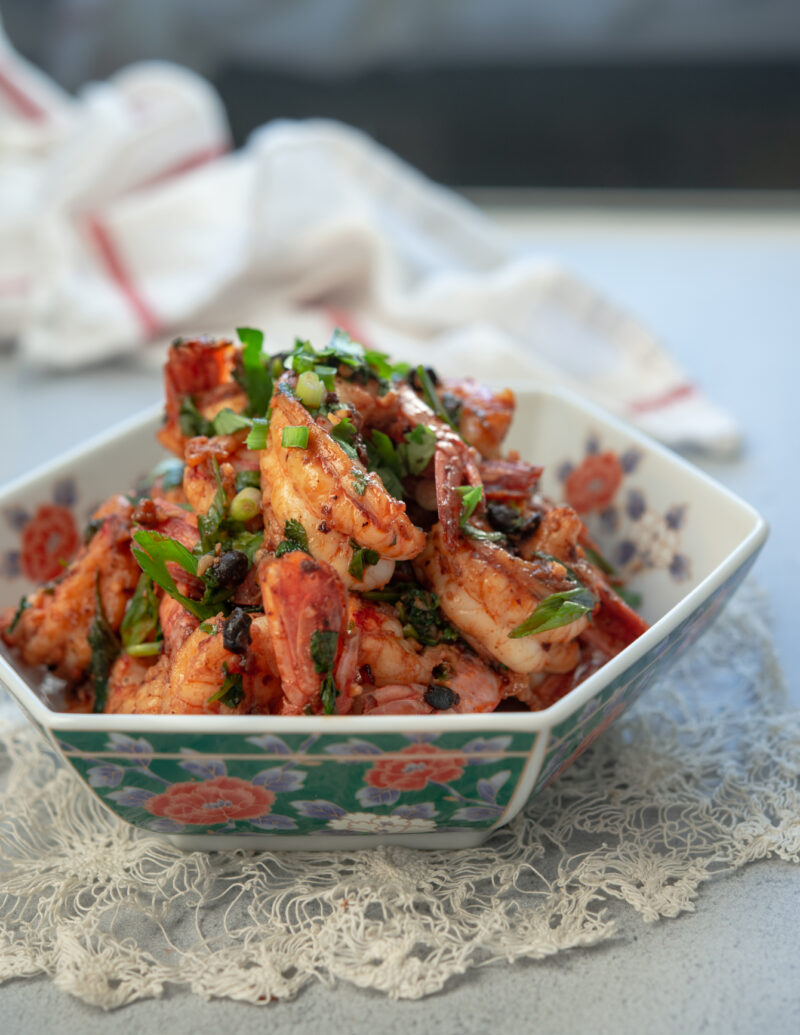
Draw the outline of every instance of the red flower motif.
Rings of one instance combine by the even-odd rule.
[[[186,782],[173,784],[162,793],[151,798],[144,805],[154,815],[185,824],[209,825],[239,819],[255,818],[268,814],[275,800],[274,792],[235,777],[221,776],[201,782]]]
[[[565,483],[565,492],[568,503],[579,513],[603,509],[610,504],[620,485],[624,476],[624,471],[616,455],[612,451],[588,455],[581,464],[571,472]]]
[[[365,775],[366,781],[373,786],[380,788],[390,788],[403,791],[423,789],[428,782],[445,783],[460,777],[466,763],[464,757],[449,755],[442,757],[440,749],[433,745],[422,743],[409,745],[401,750],[400,754],[413,756],[409,758],[394,758],[377,761]]]
[[[47,581],[59,575],[78,550],[80,545],[80,537],[71,513],[66,507],[55,504],[44,504],[38,508],[35,515],[23,528],[21,543],[21,563],[25,576],[36,583]]]

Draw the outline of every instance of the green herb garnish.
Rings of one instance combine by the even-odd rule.
[[[237,472],[235,485],[237,493],[246,488],[252,488],[261,489],[260,471],[256,470],[243,470]]]
[[[214,433],[217,435],[228,435],[244,429],[251,429],[253,425],[253,421],[249,418],[235,412],[229,408],[225,408],[218,412],[213,421]]]
[[[222,666],[224,678],[222,687],[208,698],[208,703],[218,702],[231,709],[236,708],[245,697],[242,681],[242,675],[238,673],[230,673],[225,662]]]
[[[178,420],[181,434],[186,437],[206,436],[210,437],[214,435],[214,425],[201,414],[197,408],[192,397],[188,395],[182,398]]]
[[[435,452],[437,441],[436,435],[430,428],[423,424],[418,424],[414,429],[405,435],[405,441],[396,448],[401,463],[407,473],[418,476],[426,469]]]
[[[459,486],[456,490],[462,497],[462,504],[459,522],[459,527],[464,534],[473,539],[494,542],[503,541],[505,537],[502,532],[486,531],[471,524],[469,520],[483,497],[483,486]]]
[[[28,601],[26,596],[24,594],[20,600],[17,608],[13,616],[12,620],[7,629],[7,633],[12,633],[19,622],[24,611],[31,606]]]
[[[379,555],[377,551],[366,548],[361,548],[358,543],[351,541],[351,546],[353,550],[352,558],[348,568],[349,574],[359,582],[363,581],[364,575],[364,569],[368,566],[376,565],[379,561]]]
[[[357,495],[362,496],[365,494],[368,484],[368,475],[363,469],[353,467],[351,471],[351,474],[353,478],[353,488]]]
[[[615,587],[616,594],[632,609],[638,609],[642,602],[643,598],[641,593],[629,589],[625,587]]]
[[[509,638],[520,638],[558,628],[573,622],[592,610],[596,602],[595,598],[589,590],[582,586],[569,590],[552,594],[541,601],[529,618],[508,633]]]
[[[139,578],[134,595],[128,603],[120,628],[120,633],[123,647],[130,653],[130,648],[143,644],[157,633],[158,625],[158,603],[154,592],[152,579],[144,571]]]
[[[459,635],[447,620],[440,608],[438,596],[415,583],[397,583],[382,590],[368,591],[361,594],[365,599],[393,603],[403,627],[404,635],[408,638],[414,638],[424,645],[433,646],[441,642],[453,643],[459,639]]]
[[[264,338],[263,332],[254,328],[237,328],[237,334],[244,347],[241,356],[241,371],[234,375],[247,393],[248,399],[247,414],[252,417],[263,418],[266,414],[273,390],[273,381],[268,368],[268,360],[262,353]]]
[[[285,426],[282,430],[281,443],[282,447],[289,448],[299,448],[303,449],[307,448],[309,437],[309,428],[303,425],[301,426]]]
[[[358,455],[354,443],[357,433],[356,428],[350,417],[346,416],[332,427],[331,434],[340,446],[351,459],[358,460]]]
[[[310,652],[316,673],[324,676],[321,688],[321,698],[325,715],[333,714],[338,693],[332,674],[333,667],[338,646],[339,633],[333,630],[319,629],[312,634],[310,642]]]
[[[284,540],[279,543],[275,552],[275,557],[281,557],[283,554],[299,550],[310,554],[306,530],[298,519],[289,519],[285,522],[284,531]]]
[[[93,711],[98,714],[104,711],[107,696],[109,675],[113,664],[120,652],[120,641],[111,627],[104,609],[100,592],[100,575],[98,571],[95,583],[95,613],[88,632],[87,639],[91,654],[88,672],[92,680],[94,695]]]
[[[607,574],[614,575],[617,573],[613,565],[596,550],[590,547],[584,547],[584,551],[588,561]]]
[[[271,410],[267,414],[267,418],[253,418],[251,430],[246,440],[246,447],[251,450],[261,450],[266,448]]]
[[[198,601],[181,594],[167,568],[167,563],[176,563],[189,574],[196,577],[197,573],[197,558],[179,542],[156,532],[139,529],[133,535],[133,539],[139,545],[132,552],[143,571],[159,586],[200,620],[212,617],[219,610],[215,604]]]
[[[200,535],[200,553],[209,553],[218,539],[218,535],[227,515],[228,501],[223,485],[218,460],[214,457],[212,461],[212,465],[217,487],[216,491],[208,510],[205,515],[198,516],[197,524]]]
[[[449,414],[439,398],[432,380],[426,369],[423,365],[419,365],[416,371],[417,377],[421,385],[424,399],[437,416],[448,424],[454,430],[456,430],[455,426],[452,421]]]

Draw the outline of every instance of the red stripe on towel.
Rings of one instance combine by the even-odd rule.
[[[642,413],[664,408],[682,399],[692,395],[698,390],[692,383],[683,383],[668,390],[661,395],[634,401],[628,404],[629,410],[635,413]]]
[[[92,241],[100,255],[111,278],[125,297],[148,335],[153,336],[160,328],[161,322],[146,302],[136,286],[118,250],[108,229],[96,215],[89,215],[86,221],[87,230]]]
[[[33,121],[46,121],[48,117],[48,111],[17,84],[9,73],[0,69],[0,90],[15,108],[20,115]]]

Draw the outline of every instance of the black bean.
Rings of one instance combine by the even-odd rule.
[[[221,554],[207,570],[204,576],[205,582],[211,586],[229,588],[239,585],[247,575],[250,565],[247,555],[238,550],[230,550]]]
[[[447,710],[459,703],[460,699],[459,695],[449,687],[439,684],[432,684],[428,686],[423,698],[429,706],[436,710]]]
[[[223,623],[223,644],[225,649],[233,653],[242,654],[246,652],[251,641],[250,627],[252,619],[250,615],[237,606]]]

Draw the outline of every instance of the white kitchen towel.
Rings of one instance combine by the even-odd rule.
[[[736,423],[697,389],[651,334],[628,314],[549,261],[524,258],[491,221],[453,193],[436,186],[358,131],[332,122],[272,123],[256,133],[239,153],[222,155],[228,141],[224,115],[214,92],[199,76],[166,64],[137,65],[68,99],[0,41],[0,334],[14,338],[32,363],[74,369],[185,332],[229,333],[234,325],[261,325],[277,350],[299,334],[320,342],[339,324],[374,347],[412,361],[430,363],[448,375],[467,374],[512,384],[527,376],[568,385],[634,422],[670,445],[726,454],[738,449]]]

